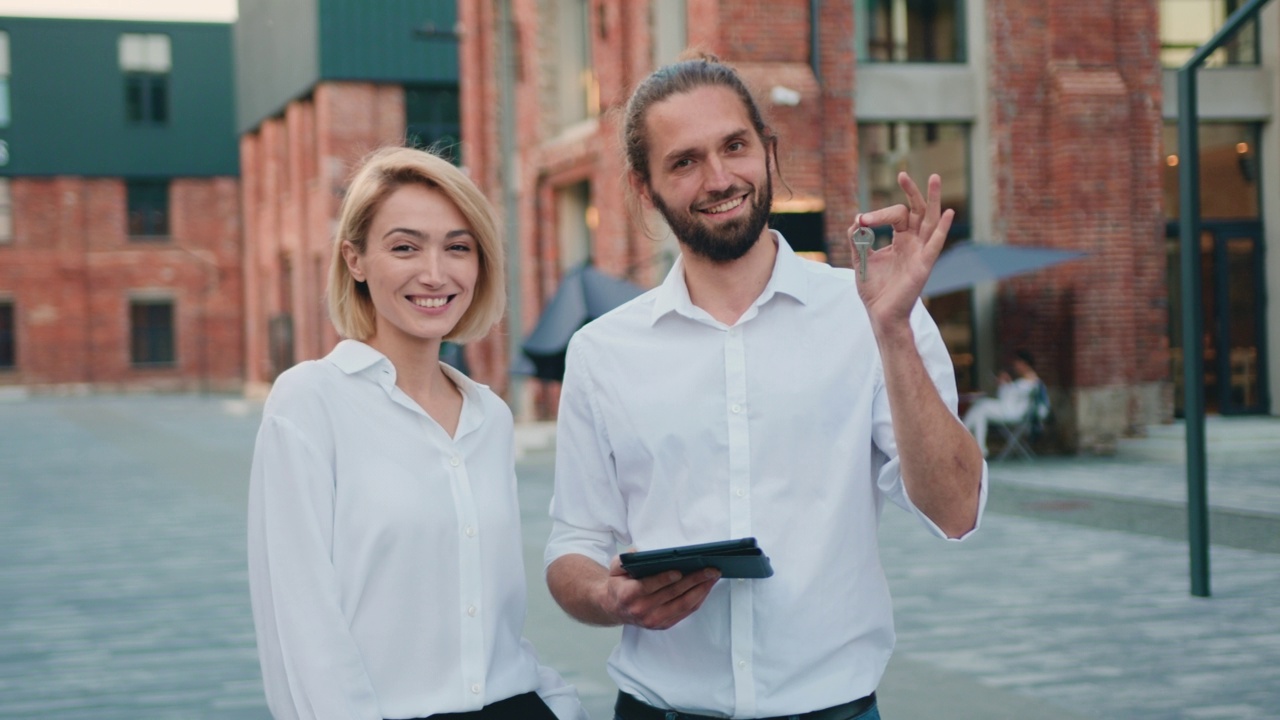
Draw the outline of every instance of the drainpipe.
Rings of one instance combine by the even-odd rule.
[[[508,300],[507,319],[509,392],[508,399],[514,417],[519,420],[523,415],[525,378],[511,371],[520,357],[520,345],[524,336],[522,318],[520,235],[519,205],[514,114],[515,110],[514,71],[515,56],[513,50],[517,38],[512,10],[512,0],[498,0],[498,31],[499,135],[504,223],[507,246],[507,292]]]

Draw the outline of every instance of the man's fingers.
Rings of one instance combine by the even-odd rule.
[[[898,174],[898,181],[900,186],[903,190],[907,197],[909,206],[913,214],[922,215],[925,213],[927,206],[926,199],[922,194],[916,184],[905,171]]]
[[[854,227],[850,229],[850,236],[859,224],[865,227],[873,227],[885,225],[892,225],[895,231],[903,231],[908,228],[910,211],[906,206],[900,204],[860,214]]]
[[[703,603],[713,588],[718,577],[718,573],[710,576],[699,573],[694,573],[683,578],[681,582],[671,585],[668,589],[681,591],[654,608],[645,619],[644,626],[653,629],[666,629],[672,627],[697,610]]]

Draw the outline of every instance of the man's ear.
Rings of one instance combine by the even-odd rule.
[[[359,282],[365,282],[365,277],[360,265],[361,256],[354,246],[350,241],[344,240],[341,244],[341,250],[343,258],[346,263],[352,278]]]
[[[654,207],[648,183],[643,180],[638,172],[633,170],[628,172],[627,177],[631,188],[636,197],[639,198],[646,209],[653,209]]]

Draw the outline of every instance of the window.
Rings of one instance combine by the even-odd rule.
[[[175,360],[174,325],[174,303],[169,299],[134,299],[130,303],[131,362],[134,366],[173,365]]]
[[[598,223],[597,211],[592,202],[590,183],[584,181],[561,189],[556,194],[557,210],[558,240],[561,272],[567,272],[574,267],[587,261],[591,256],[592,238]]]
[[[10,65],[9,34],[4,31],[0,31],[0,128],[10,126],[10,100],[9,87]]]
[[[963,0],[856,0],[856,25],[859,30],[856,41],[857,56],[860,61],[881,62],[935,62],[962,63],[966,61],[965,36],[965,12]]]
[[[556,76],[556,95],[553,106],[558,108],[558,126],[562,129],[581,121],[598,116],[599,107],[599,89],[591,58],[591,27],[587,0],[559,0],[555,3],[557,35],[555,44]]]
[[[169,184],[167,180],[130,180],[126,182],[128,235],[131,239],[143,241],[168,239],[169,231]]]
[[[457,165],[462,161],[459,156],[460,118],[458,90],[456,86],[411,86],[405,86],[406,145],[436,151]]]
[[[1258,125],[1250,123],[1200,122],[1198,130],[1201,215],[1203,219],[1224,220],[1256,220],[1260,218]],[[1179,160],[1176,122],[1164,126],[1163,204],[1167,221],[1176,221],[1179,216]]]
[[[943,180],[942,206],[955,210],[955,217],[947,241],[948,245],[970,238],[969,149],[969,126],[964,124],[887,122],[858,124],[861,207],[868,209],[885,207],[904,202],[903,193],[897,182],[897,173],[904,170],[919,184],[925,183],[930,174],[937,173]],[[951,355],[959,391],[963,393],[978,390],[972,290],[963,290],[930,298],[927,306]],[[877,247],[889,241],[886,234],[877,240]]]
[[[146,125],[162,125],[168,122],[168,79],[171,68],[171,52],[169,36],[161,34],[122,34],[119,41],[119,63],[124,79],[126,120],[131,124]]]
[[[10,178],[0,178],[0,245],[9,244],[13,241],[12,222],[12,203]]]
[[[687,0],[655,0],[651,1],[653,49],[653,67],[659,67],[675,62],[683,51],[687,43]]]
[[[12,300],[0,299],[0,369],[13,369],[16,365],[16,333],[14,307]]]
[[[1247,0],[1160,0],[1160,18],[1161,62],[1167,68],[1179,68],[1189,59],[1196,49],[1205,43],[1224,25],[1227,18]],[[1208,57],[1206,67],[1256,64],[1258,60],[1258,30],[1256,22],[1250,21],[1238,30],[1232,39]]]

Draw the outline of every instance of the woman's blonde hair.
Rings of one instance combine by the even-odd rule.
[[[403,186],[417,184],[439,191],[454,204],[466,220],[478,244],[480,267],[472,303],[445,340],[463,343],[483,337],[502,317],[506,301],[504,247],[499,240],[493,209],[487,199],[463,172],[446,160],[430,152],[406,147],[383,147],[367,155],[353,175],[340,207],[338,227],[332,250],[327,297],[329,315],[338,333],[345,337],[362,341],[374,336],[376,312],[366,284],[354,279],[342,253],[343,241],[350,242],[361,256],[367,250],[367,236],[373,218],[388,196]]]

